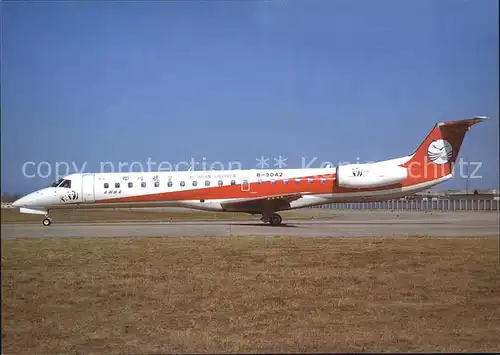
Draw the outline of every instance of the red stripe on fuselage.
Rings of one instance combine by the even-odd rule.
[[[269,181],[264,181],[260,184],[256,182],[249,183],[250,188],[249,191],[242,191],[242,184],[198,188],[194,189],[179,191],[170,191],[153,194],[114,198],[108,199],[96,200],[96,203],[136,202],[169,201],[196,200],[224,199],[245,198],[254,198],[304,192],[315,194],[325,194],[332,193],[335,182],[333,173],[328,175],[293,178],[278,180],[273,184]],[[325,183],[320,183],[321,178],[326,179]],[[307,179],[313,179],[313,183],[309,183]],[[288,180],[287,184],[283,183],[283,180]],[[300,179],[300,183],[295,182]]]

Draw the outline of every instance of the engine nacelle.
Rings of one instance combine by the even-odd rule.
[[[336,170],[336,179],[338,187],[353,188],[367,188],[384,186],[399,183],[405,180],[408,176],[408,172],[406,168],[398,166],[379,166],[371,164],[352,164],[350,165],[346,165],[338,166]]]

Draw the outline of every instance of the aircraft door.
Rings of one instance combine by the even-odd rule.
[[[250,191],[250,178],[248,177],[244,177],[242,178],[241,187],[241,191],[247,192]]]
[[[94,185],[95,175],[93,174],[84,174],[86,175],[82,175],[82,199],[83,203],[91,203],[95,202],[95,192]]]

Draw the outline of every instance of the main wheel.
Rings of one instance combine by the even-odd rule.
[[[282,217],[278,214],[275,213],[270,217],[269,222],[272,225],[280,225],[282,222]]]
[[[45,226],[49,226],[52,222],[50,218],[45,218],[42,222],[43,225]]]

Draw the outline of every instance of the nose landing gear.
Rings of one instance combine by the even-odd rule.
[[[44,226],[48,226],[51,225],[52,221],[47,215],[45,219],[43,219],[42,223]]]

